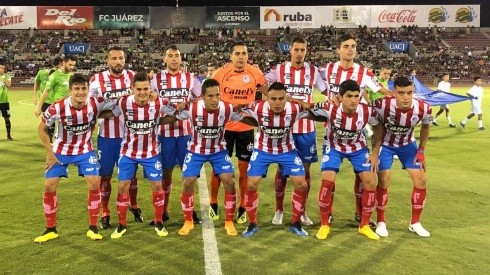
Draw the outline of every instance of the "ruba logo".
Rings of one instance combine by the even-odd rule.
[[[268,22],[269,21],[282,21],[286,22],[307,21],[312,21],[312,15],[310,14],[303,14],[298,11],[296,14],[284,14],[282,17],[281,14],[275,9],[265,9],[264,12],[264,21]]]

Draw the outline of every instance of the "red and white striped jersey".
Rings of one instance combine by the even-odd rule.
[[[385,97],[385,98],[375,101],[374,106],[375,111],[379,114],[379,118],[384,125],[383,138],[383,145],[394,147],[402,147],[415,141],[413,131],[416,125],[421,124],[432,124],[432,110],[430,105],[421,100],[413,98],[412,105],[408,110],[404,111],[396,107],[396,98],[390,97]]]
[[[48,126],[54,126],[55,121],[58,121],[57,134],[53,146],[53,152],[59,154],[71,156],[83,154],[93,150],[93,143],[91,137],[94,130],[98,114],[104,110],[110,110],[114,108],[116,102],[100,97],[88,97],[85,104],[80,110],[73,107],[70,101],[71,97],[67,97],[52,104],[43,114],[42,121]]]
[[[343,153],[353,153],[368,146],[364,135],[362,135],[362,131],[366,124],[376,125],[378,124],[377,115],[373,108],[363,103],[359,104],[355,113],[351,115],[344,113],[342,104],[337,105],[323,102],[314,105],[314,107],[311,111],[316,115],[326,117],[328,120],[326,128],[326,134],[324,138],[324,145],[332,147]]]
[[[191,138],[188,144],[187,149],[191,152],[199,154],[213,154],[226,149],[226,143],[224,139],[225,124],[230,120],[235,121],[241,120],[243,116],[236,112],[236,111],[231,104],[220,101],[218,109],[211,112],[206,109],[203,100],[193,102],[176,117],[179,119],[190,119],[192,127],[192,133]]]
[[[131,94],[131,86],[134,72],[130,70],[123,70],[121,77],[115,77],[111,75],[109,70],[100,72],[92,76],[90,80],[90,84],[89,88],[90,96],[98,97],[102,97],[110,99],[116,99],[122,96]],[[99,124],[99,128],[98,132],[99,136],[109,138],[123,138],[124,124],[120,117],[108,118],[98,119]]]
[[[281,114],[274,114],[270,109],[269,102],[260,100],[252,103],[242,110],[244,112],[255,119],[258,123],[259,127],[255,137],[254,148],[272,154],[280,154],[289,152],[295,149],[291,128],[294,123],[300,119],[308,117],[308,111],[304,110],[301,105],[293,102],[286,102],[285,109]]]
[[[346,69],[342,68],[339,61],[338,62],[332,63],[327,64],[325,68],[323,68],[325,80],[328,87],[328,97],[329,99],[339,95],[339,88],[341,83],[347,80],[352,80],[356,81],[359,85],[361,89],[361,95],[366,85],[372,92],[378,92],[381,88],[375,76],[369,72],[368,72],[367,68],[356,63],[350,68]]]
[[[152,89],[158,93],[159,97],[168,99],[170,103],[175,104],[186,101],[187,102],[199,97],[201,94],[200,84],[192,73],[178,73],[174,75],[169,73],[165,70],[162,71],[154,75],[151,83]],[[159,135],[167,137],[177,137],[189,135],[191,134],[190,120],[177,120],[176,122],[169,124],[159,126]]]
[[[315,87],[322,92],[327,89],[327,87],[317,67],[305,62],[302,68],[298,69],[294,68],[291,64],[291,62],[287,62],[284,64],[279,64],[268,73],[265,77],[268,83],[279,82],[283,83],[287,88],[286,92],[289,97],[301,100],[309,103],[313,103],[313,88]],[[293,133],[309,133],[315,131],[315,125],[314,121],[307,119],[300,119],[293,126]]]
[[[149,101],[145,106],[141,107],[135,103],[134,94],[117,99],[116,111],[122,115],[125,122],[125,130],[123,140],[121,146],[121,154],[134,159],[142,159],[154,157],[158,155],[160,151],[160,147],[157,138],[157,128],[161,112],[168,114],[173,114],[176,109],[169,105],[169,99],[158,98],[153,101]]]

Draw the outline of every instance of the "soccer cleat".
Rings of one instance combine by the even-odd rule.
[[[379,240],[380,237],[374,232],[373,231],[369,226],[370,225],[366,225],[362,227],[360,227],[358,228],[358,232],[363,235],[369,238],[370,239],[375,240]]]
[[[305,225],[310,226],[308,225],[313,225],[313,221],[311,221],[311,220],[307,215],[305,211],[302,216],[301,214],[301,216],[300,219],[302,224]]]
[[[162,237],[166,237],[168,234],[168,232],[164,227],[162,222],[157,222],[159,223],[155,223],[155,231],[156,231],[158,236]]]
[[[316,236],[317,239],[322,240],[327,239],[328,235],[330,232],[330,226],[328,225],[321,225],[320,229],[318,231],[315,236]]]
[[[113,239],[117,239],[122,237],[126,232],[127,230],[127,226],[125,225],[119,224],[115,231],[111,234],[111,238]]]
[[[181,236],[185,236],[187,235],[194,229],[194,225],[193,221],[187,221],[187,219],[184,223],[183,227],[180,230],[179,228],[178,234]]]
[[[13,139],[9,134],[7,137],[8,142],[9,141],[13,141]]]
[[[210,219],[213,220],[219,220],[218,205],[215,203],[212,204],[211,203],[209,209],[208,214]]]
[[[425,229],[423,227],[420,222],[416,222],[418,223],[411,224],[409,227],[409,229],[411,232],[415,232],[418,235],[422,237],[430,237],[430,233]]]
[[[438,127],[439,126],[437,122],[433,121],[432,124],[434,126]]]
[[[237,215],[237,219],[236,220],[238,224],[242,224],[246,222],[247,220],[247,218],[245,208],[241,207],[239,207]]]
[[[479,130],[481,131],[485,131],[487,129],[483,127],[480,127]]]
[[[194,210],[193,213],[193,223],[196,224],[202,224],[202,222],[200,218],[198,217],[196,212]]]
[[[361,216],[357,214],[355,214],[355,219],[359,224],[361,221]],[[369,221],[369,225],[370,227],[374,227],[376,226],[376,222],[374,222],[374,221],[370,219]]]
[[[381,237],[388,237],[388,233],[387,228],[385,222],[378,222],[376,228],[375,233]]]
[[[100,221],[101,225],[100,224],[101,229],[108,229],[112,227],[110,224],[110,216],[106,216],[102,217]]]
[[[134,208],[130,207],[129,210],[134,216],[135,222],[139,223],[143,223],[143,221],[144,221],[142,216],[142,212],[140,208]]]
[[[465,124],[461,122],[459,123],[461,127],[461,128],[465,129]]]
[[[456,128],[456,125],[451,123],[452,124],[447,125],[451,128]]]
[[[39,243],[43,243],[50,240],[54,239],[58,237],[58,233],[57,232],[56,227],[52,227],[54,228],[47,228],[41,236],[35,238],[34,241],[34,242]]]
[[[246,229],[242,234],[242,236],[246,237],[250,237],[257,233],[259,229],[257,225],[258,224],[253,223],[249,223],[249,224]]]
[[[100,235],[96,226],[90,226],[89,229],[86,234],[90,239],[95,241],[97,240],[101,240],[103,238],[101,234]]]
[[[279,210],[277,210],[274,215],[273,219],[272,220],[272,224],[277,225],[282,225],[283,215],[283,211]]]
[[[225,221],[225,224],[224,229],[225,229],[228,236],[237,236],[238,234],[234,226],[234,225],[233,221]]]
[[[291,224],[289,228],[291,232],[296,234],[298,236],[302,236],[300,237],[307,236],[308,236],[308,234],[301,226],[301,224],[298,220],[297,222]]]

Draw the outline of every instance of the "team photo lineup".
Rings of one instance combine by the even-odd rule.
[[[490,80],[490,33],[467,27],[459,28],[407,25],[397,28],[374,28],[362,26],[346,29],[324,26],[314,29],[287,26],[266,31],[235,27],[156,30],[144,28],[94,29],[0,31],[0,36],[13,43],[12,34],[29,51],[25,60],[10,58],[11,47],[0,45],[0,111],[6,132],[0,131],[1,155],[18,154],[12,146],[25,146],[30,152],[23,162],[37,170],[39,178],[27,180],[37,194],[29,195],[29,216],[22,238],[38,253],[48,247],[84,251],[80,246],[88,245],[82,256],[96,250],[102,262],[112,258],[102,253],[128,250],[130,255],[149,252],[133,248],[147,242],[150,249],[160,242],[175,255],[197,253],[178,246],[198,243],[203,246],[204,263],[168,268],[169,273],[192,272],[192,267],[207,274],[243,273],[235,262],[242,250],[249,253],[242,261],[260,263],[249,272],[270,273],[276,267],[266,267],[269,251],[289,257],[287,252],[310,254],[312,261],[299,265],[304,268],[323,258],[312,256],[336,252],[365,247],[385,253],[375,257],[390,259],[391,247],[408,255],[427,250],[445,236],[449,239],[464,236],[454,216],[471,207],[487,209],[488,204],[480,202],[488,191],[464,197],[486,181],[481,176],[489,169],[465,163],[468,155],[475,154],[471,161],[485,163],[479,156],[485,152],[488,133],[483,121],[483,109],[490,107],[483,99]],[[121,264],[118,269],[134,273],[156,273],[162,271],[157,264],[143,264],[135,259],[136,266]],[[452,45],[447,40],[478,35],[488,47],[480,50],[477,45]],[[312,273],[360,271],[327,261],[324,266],[313,267]],[[486,224],[461,218],[475,234],[483,234]],[[435,158],[457,158],[458,166],[452,171],[436,162]],[[88,53],[78,54],[67,49],[67,45],[86,45],[93,43]],[[24,131],[33,132],[34,145],[22,144]],[[396,52],[406,39],[417,51]],[[160,254],[140,256],[152,263],[160,261]],[[465,264],[457,263],[438,270],[462,270]],[[278,267],[278,274],[297,269],[292,265]],[[357,269],[368,261],[345,258],[345,262],[356,262]],[[0,7],[0,26],[6,23],[11,10],[4,16]],[[385,47],[391,54],[379,51],[379,41],[387,41]],[[454,193],[452,183],[469,190]],[[187,257],[186,261],[200,261],[201,254]],[[458,153],[440,156],[439,152],[454,150]],[[34,121],[37,129],[19,120]],[[216,251],[210,248],[209,239],[215,241]],[[454,235],[444,233],[446,229],[454,229]],[[368,273],[377,271],[375,266],[367,268]],[[19,104],[28,111],[21,115]],[[481,270],[480,264],[467,271]],[[482,235],[482,247],[489,241]],[[355,239],[355,247],[345,239]],[[455,144],[468,144],[461,150]],[[465,245],[454,244],[454,251]],[[99,272],[113,270],[104,266]]]

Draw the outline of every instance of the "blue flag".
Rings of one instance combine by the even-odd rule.
[[[415,97],[422,100],[433,106],[456,103],[467,100],[471,99],[467,96],[460,95],[441,91],[440,90],[434,91],[430,89],[423,84],[415,77],[412,78],[414,85],[415,93]]]

